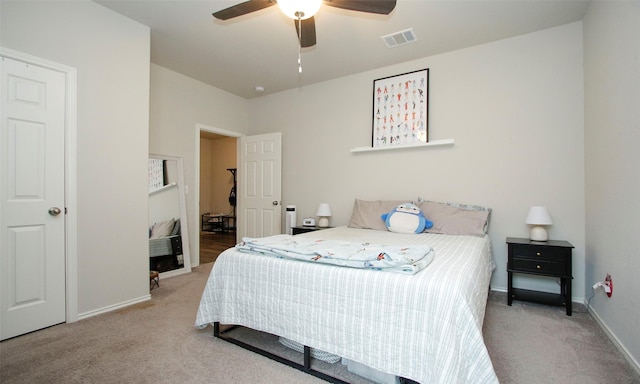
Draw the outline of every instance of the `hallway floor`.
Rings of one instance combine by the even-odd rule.
[[[236,231],[229,231],[227,232],[201,232],[200,237],[200,264],[202,264],[214,262],[218,255],[228,248],[233,247],[236,243]]]

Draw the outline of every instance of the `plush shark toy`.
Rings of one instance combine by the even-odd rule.
[[[399,233],[420,233],[432,227],[433,223],[425,218],[425,217],[417,206],[411,203],[406,203],[399,205],[392,211],[381,216],[381,217],[385,222],[385,224],[389,231]]]

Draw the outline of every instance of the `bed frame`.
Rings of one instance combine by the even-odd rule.
[[[164,272],[180,268],[182,263],[181,264],[177,257],[183,254],[182,247],[182,243],[181,234],[169,236],[149,240],[150,246],[150,270],[154,270],[160,272]],[[155,242],[155,248],[151,248],[151,244]]]
[[[229,326],[221,331],[221,326],[219,322],[215,322],[213,325],[214,338],[215,337],[271,359],[280,363],[296,369],[308,374],[314,376],[331,383],[340,384],[351,384],[345,381],[314,369],[311,366],[311,348],[304,345],[303,360],[303,365],[272,353],[268,351],[246,343],[230,336],[233,331],[241,326]],[[403,378],[399,378],[399,384],[420,384],[418,382]]]
[[[389,274],[366,272],[367,279],[355,279],[364,273],[353,268],[323,268],[311,263],[296,262],[250,254],[231,248],[221,255],[212,269],[201,299],[195,325],[200,330],[212,324],[214,337],[331,383],[347,383],[375,372],[386,373],[397,376],[396,382],[407,384],[431,381],[478,383],[498,383],[480,332],[486,301],[485,291],[488,287],[493,264],[488,237],[427,234],[423,237],[354,228],[337,228],[300,235],[310,239],[346,238],[356,241],[366,241],[373,236],[388,244],[418,245],[428,242],[441,251],[441,257],[414,279]],[[398,286],[397,293],[416,306],[411,313],[403,314],[401,304],[390,295],[380,298],[372,293],[368,296],[355,296],[372,283],[388,288]],[[314,347],[359,363],[352,366],[335,365],[332,369],[319,359]],[[445,310],[442,315],[434,315],[433,326],[423,325],[413,333],[408,325],[417,322],[434,308]],[[390,316],[353,316],[348,308],[371,309],[391,308]],[[256,311],[235,311],[234,308],[250,308],[254,306],[260,310],[270,311],[264,300],[273,299],[280,304],[271,316],[257,316]],[[346,345],[340,336],[328,338],[330,330],[326,325],[337,319],[346,322],[340,334],[350,341]],[[274,339],[280,336],[294,342],[297,354],[284,349]],[[367,329],[380,323],[379,319],[396,324],[390,328],[379,328],[372,336]],[[392,362],[379,357],[391,350],[398,352]],[[337,304],[332,300],[334,294],[340,294],[345,289],[344,299]],[[436,283],[431,277],[449,275],[452,279]],[[460,274],[461,269],[478,277],[470,280]],[[338,306],[339,316],[326,311],[331,306]],[[339,282],[352,278],[354,283],[344,288]],[[300,308],[297,318],[289,314],[289,309]],[[260,332],[260,337],[255,339],[244,331]],[[459,325],[451,323],[452,316],[465,321]],[[244,288],[255,290],[255,294],[247,295]],[[449,362],[447,368],[438,366],[441,361]],[[404,332],[402,338],[389,330]],[[292,321],[297,321],[298,327],[289,327]],[[424,356],[417,355],[417,350],[424,351]],[[310,281],[304,277],[315,273]],[[354,325],[359,321],[368,327]],[[459,298],[475,299],[468,302]]]

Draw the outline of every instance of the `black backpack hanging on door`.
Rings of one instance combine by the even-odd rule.
[[[234,185],[231,189],[230,194],[228,200],[230,205],[235,206],[236,204],[236,192],[235,187]]]

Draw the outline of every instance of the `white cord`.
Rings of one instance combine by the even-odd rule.
[[[299,40],[298,65],[298,71],[301,75],[302,71],[301,52],[301,36],[302,32],[301,23],[301,18],[302,17],[298,16],[298,36]]]
[[[587,312],[590,306],[590,302],[595,295],[595,290],[592,289],[592,293],[590,297],[588,298],[586,306],[587,310]]]

